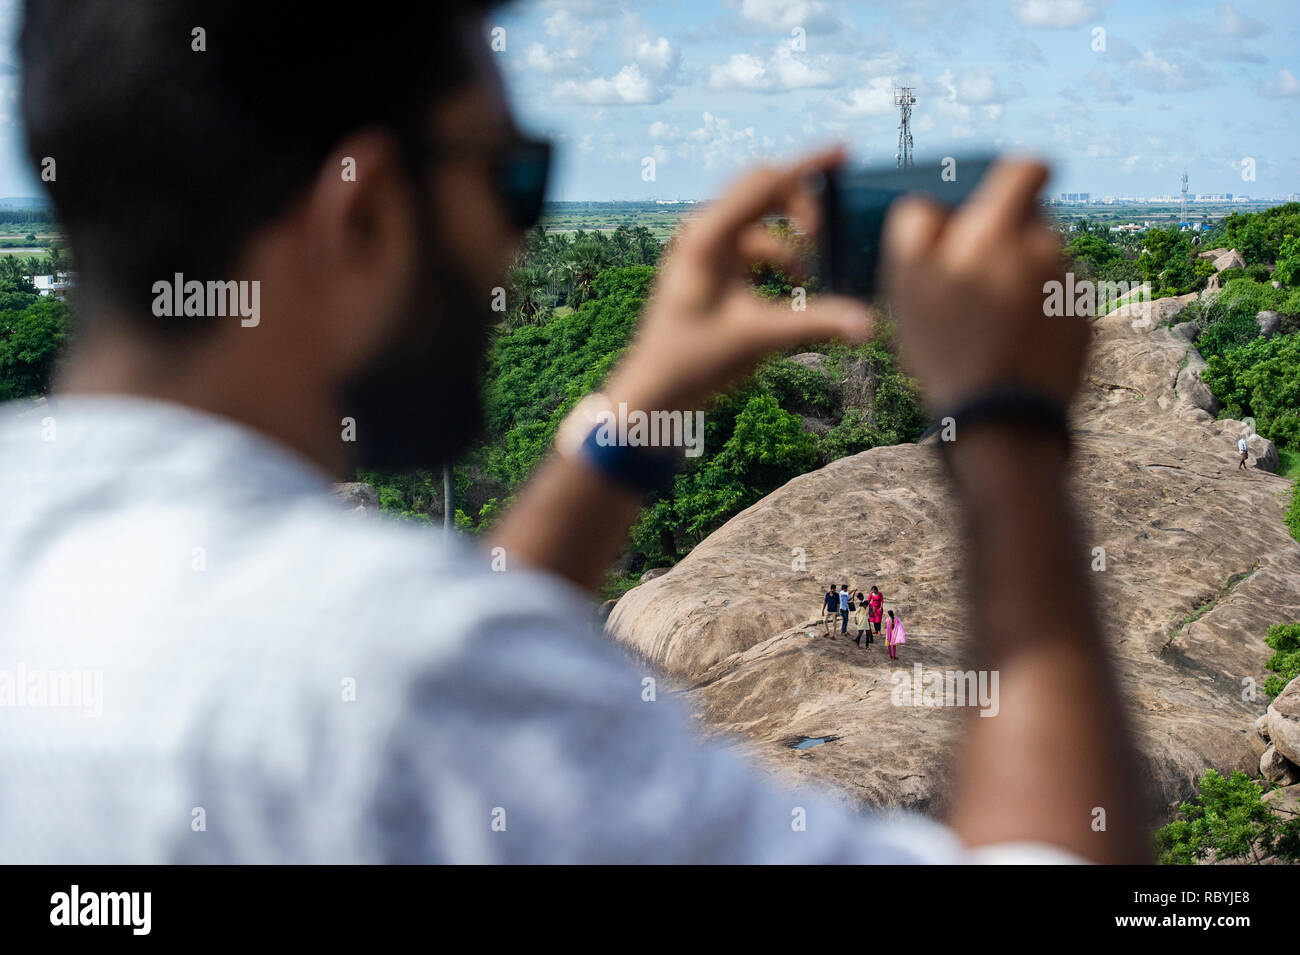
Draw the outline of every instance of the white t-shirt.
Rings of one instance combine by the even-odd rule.
[[[1239,453],[1247,453],[1248,449],[1248,444],[1247,439],[1243,437],[1239,439],[1238,444],[1238,449]]]
[[[823,798],[774,789],[721,747],[700,744],[689,720],[663,693],[648,703],[648,672],[587,626],[592,604],[573,588],[542,574],[489,567],[489,558],[431,529],[350,513],[333,498],[327,478],[297,456],[239,425],[175,405],[120,397],[76,397],[0,408],[0,529],[0,861],[6,863],[317,862],[935,862],[972,860],[948,830],[920,816],[863,817]]]

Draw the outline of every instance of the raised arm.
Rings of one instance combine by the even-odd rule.
[[[975,666],[999,673],[1000,709],[994,717],[971,716],[962,744],[950,823],[973,846],[1022,840],[1051,843],[1098,862],[1143,862],[1147,838],[1137,770],[1122,700],[1111,672],[1067,485],[1066,433],[1043,416],[987,412],[956,417],[955,438],[944,451],[965,522]],[[896,207],[886,227],[891,299],[898,310],[902,353],[936,410],[973,408],[972,398],[1012,385],[1063,410],[1080,383],[1089,332],[1085,318],[1044,317],[1043,282],[1061,277],[1059,241],[1036,213],[1036,197],[1047,171],[1037,163],[1005,163],[995,169],[972,202],[950,218],[930,204],[914,200]]]
[[[766,261],[793,272],[800,268],[795,248],[773,236],[760,220],[769,213],[787,213],[809,232],[816,227],[816,203],[805,187],[807,173],[842,162],[842,152],[836,149],[781,168],[761,168],[749,174],[712,206],[684,233],[662,271],[633,346],[602,391],[614,408],[624,402],[630,411],[692,411],[752,370],[765,353],[802,342],[840,338],[863,340],[870,329],[866,309],[860,302],[823,295],[797,313],[786,303],[762,302],[746,281],[751,264]],[[581,456],[557,453],[543,464],[503,520],[491,542],[524,563],[552,571],[587,589],[594,589],[622,545],[644,497],[615,483]]]

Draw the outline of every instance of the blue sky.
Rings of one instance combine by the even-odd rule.
[[[1175,194],[1184,165],[1193,191],[1272,196],[1300,191],[1300,22],[1291,2],[1114,2],[1110,0],[904,0],[884,4],[822,0],[671,0],[655,3],[612,0],[539,0],[512,4],[493,15],[490,25],[504,28],[505,50],[495,53],[522,125],[558,139],[561,156],[552,199],[708,198],[749,161],[792,156],[828,141],[844,141],[860,161],[892,163],[898,134],[890,89],[904,83],[918,89],[913,124],[917,157],[962,156],[992,150],[1037,153],[1055,161],[1057,173],[1051,189],[1121,195]],[[17,0],[0,0],[0,195],[33,195],[38,188],[20,156],[11,44]],[[1256,181],[1242,180],[1242,159],[1254,159]],[[654,159],[654,181],[642,178],[647,156]]]

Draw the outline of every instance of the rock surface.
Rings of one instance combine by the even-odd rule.
[[[1300,777],[1294,764],[1281,755],[1273,745],[1269,745],[1260,759],[1259,771],[1267,779],[1284,787],[1291,786],[1300,781]]]
[[[607,625],[613,636],[675,679],[708,732],[731,735],[768,770],[823,783],[857,805],[941,810],[949,796],[948,760],[964,713],[957,707],[902,707],[891,704],[891,674],[963,669],[970,638],[962,595],[961,548],[953,500],[931,446],[907,445],[869,450],[797,478],[726,523],[664,576],[633,589],[620,600]],[[1243,685],[1262,685],[1271,651],[1261,640],[1270,624],[1300,619],[1300,548],[1281,521],[1291,482],[1260,469],[1238,471],[1235,444],[1242,422],[1214,420],[1204,397],[1183,372],[1201,358],[1184,336],[1160,325],[1175,318],[1193,295],[1126,307],[1099,319],[1086,384],[1074,410],[1074,486],[1087,529],[1083,538],[1097,572],[1101,614],[1133,717],[1152,797],[1167,806],[1190,796],[1205,769],[1257,771],[1266,743],[1251,729],[1265,702],[1243,700]],[[824,635],[819,621],[824,586],[831,581],[864,590],[876,583],[908,625],[908,642],[892,665],[879,643],[868,651]],[[1267,727],[1279,752],[1300,753],[1300,712],[1278,708]],[[789,750],[790,737],[841,737],[808,751]]]
[[[1270,310],[1264,310],[1257,313],[1256,322],[1259,327],[1260,335],[1265,338],[1270,338],[1279,333],[1281,326],[1281,316],[1279,312]]]
[[[1246,268],[1246,263],[1241,253],[1236,250],[1229,250],[1216,257],[1213,262],[1216,271],[1223,271],[1230,268],[1242,269]]]
[[[360,482],[348,482],[334,484],[334,494],[346,508],[359,515],[377,515],[379,511],[379,497],[377,489],[368,483]]]
[[[1267,708],[1269,740],[1280,754],[1292,763],[1300,764],[1300,678],[1291,681]]]

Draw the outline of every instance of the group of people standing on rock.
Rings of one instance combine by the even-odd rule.
[[[865,648],[873,644],[875,637],[880,636],[883,624],[885,641],[890,658],[897,659],[897,647],[907,641],[902,621],[893,610],[885,611],[883,594],[874,584],[866,595],[861,591],[851,592],[848,584],[842,584],[838,591],[832,583],[824,594],[823,623],[827,627],[829,638],[834,639],[835,617],[839,618],[841,634],[848,636],[848,629],[851,619],[857,631],[854,643]]]

